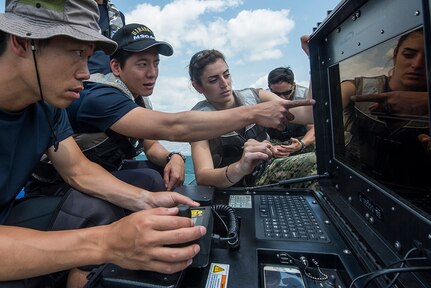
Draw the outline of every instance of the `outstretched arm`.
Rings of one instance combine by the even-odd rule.
[[[290,101],[281,99],[277,101],[271,101],[250,106],[243,106],[231,109],[213,112],[199,111],[193,111],[174,113],[165,113],[146,109],[138,107],[130,111],[114,124],[110,128],[118,133],[135,138],[144,139],[165,140],[187,142],[193,142],[217,137],[225,133],[240,129],[250,124],[255,123],[265,127],[284,129],[288,122],[294,119],[294,115],[288,110],[300,106],[309,106],[314,104],[314,100],[298,100]]]

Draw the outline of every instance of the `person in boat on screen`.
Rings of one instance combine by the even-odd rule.
[[[365,170],[379,179],[401,185],[431,189],[431,185],[429,175],[431,175],[431,163],[422,146],[426,144],[426,135],[429,130],[429,122],[428,99],[423,29],[419,28],[400,37],[393,52],[393,67],[390,71],[390,76],[384,75],[369,77],[358,77],[353,80],[346,80],[341,83],[341,90],[344,118],[346,149],[350,156],[359,159]]]
[[[306,153],[291,157],[287,157],[289,153],[284,145],[272,146],[265,128],[258,124],[251,124],[246,127],[210,140],[198,141],[191,143],[192,156],[196,178],[196,182],[200,185],[208,185],[223,188],[233,186],[244,186],[261,185],[294,177],[307,176],[316,172],[316,162],[314,153]],[[203,94],[206,99],[195,105],[192,110],[211,111],[221,111],[237,107],[245,107],[274,99],[282,99],[268,90],[250,88],[241,90],[232,90],[232,79],[224,55],[217,50],[204,50],[197,53],[191,58],[189,66],[189,74],[193,86],[198,92]],[[295,116],[295,121],[304,124],[313,123],[311,107],[300,107],[300,109],[292,110]],[[302,187],[311,183],[305,183],[297,187]]]
[[[177,216],[179,203],[197,207],[196,202],[175,192],[153,193],[121,181],[97,164],[90,161],[84,156],[72,136],[72,132],[64,108],[78,98],[83,88],[83,81],[90,77],[86,61],[95,48],[102,48],[108,55],[115,51],[117,44],[99,33],[97,5],[94,0],[37,1],[7,0],[5,10],[0,17],[0,83],[4,88],[0,93],[0,123],[2,152],[0,158],[0,254],[2,258],[0,281],[3,286],[20,287],[64,287],[67,281],[70,287],[83,286],[87,281],[87,265],[106,263],[113,263],[128,269],[147,270],[170,273],[182,270],[192,263],[192,258],[199,252],[199,246],[194,244],[183,247],[167,247],[166,245],[185,243],[198,239],[207,232],[201,225],[195,227],[190,219]],[[289,113],[289,108],[302,105],[312,105],[312,101],[274,101],[250,107],[244,107],[224,112],[189,112],[172,114],[157,112],[146,109],[142,119],[153,119],[143,128],[150,132],[143,136],[151,138],[163,137],[175,140],[195,140],[213,137],[255,122],[266,126],[283,128],[293,116]],[[68,184],[75,188],[60,197],[46,197],[24,198],[17,201],[16,197],[44,153],[47,154],[55,167]],[[131,113],[138,112],[135,108]]]

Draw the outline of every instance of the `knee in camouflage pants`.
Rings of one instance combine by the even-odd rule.
[[[265,169],[261,175],[256,179],[256,186],[274,183],[284,180],[295,178],[308,176],[317,174],[316,156],[314,152],[308,152],[310,153],[305,153],[287,157],[285,158],[279,158],[271,160],[271,162],[267,164]],[[307,182],[290,184],[290,187],[295,188],[307,188],[319,190],[319,184],[315,181],[309,181]]]

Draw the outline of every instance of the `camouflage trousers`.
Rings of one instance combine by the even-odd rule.
[[[317,174],[316,156],[314,152],[310,152],[282,158],[272,159],[266,166],[264,170],[257,178],[255,184],[257,186],[275,183],[284,180],[313,175]],[[310,181],[306,182],[289,184],[289,187],[296,188],[308,188],[318,190],[320,190],[317,181]]]

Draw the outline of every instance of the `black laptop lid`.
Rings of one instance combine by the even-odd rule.
[[[372,102],[354,102],[350,97],[342,99],[346,89],[353,87],[355,94],[373,94],[383,91],[392,91],[389,80],[393,73],[394,61],[393,61],[394,49],[411,31],[422,31],[425,40],[422,48],[426,55],[423,71],[424,79],[420,80],[419,72],[410,77],[410,81],[422,82],[422,86],[411,93],[403,93],[411,97],[418,97],[418,103],[429,96],[425,92],[430,90],[430,32],[429,19],[430,9],[428,0],[420,1],[389,0],[371,1],[344,1],[338,5],[313,34],[310,41],[310,56],[313,96],[317,101],[315,107],[316,145],[319,174],[329,172],[331,180],[323,184],[323,191],[335,204],[343,207],[337,207],[353,224],[355,217],[368,224],[381,239],[402,255],[411,247],[413,240],[419,240],[431,247],[431,154],[418,139],[421,134],[430,135],[429,123],[429,101],[419,105],[428,109],[413,111],[398,113],[395,108],[384,101],[380,103]],[[367,232],[358,231],[365,236]]]

